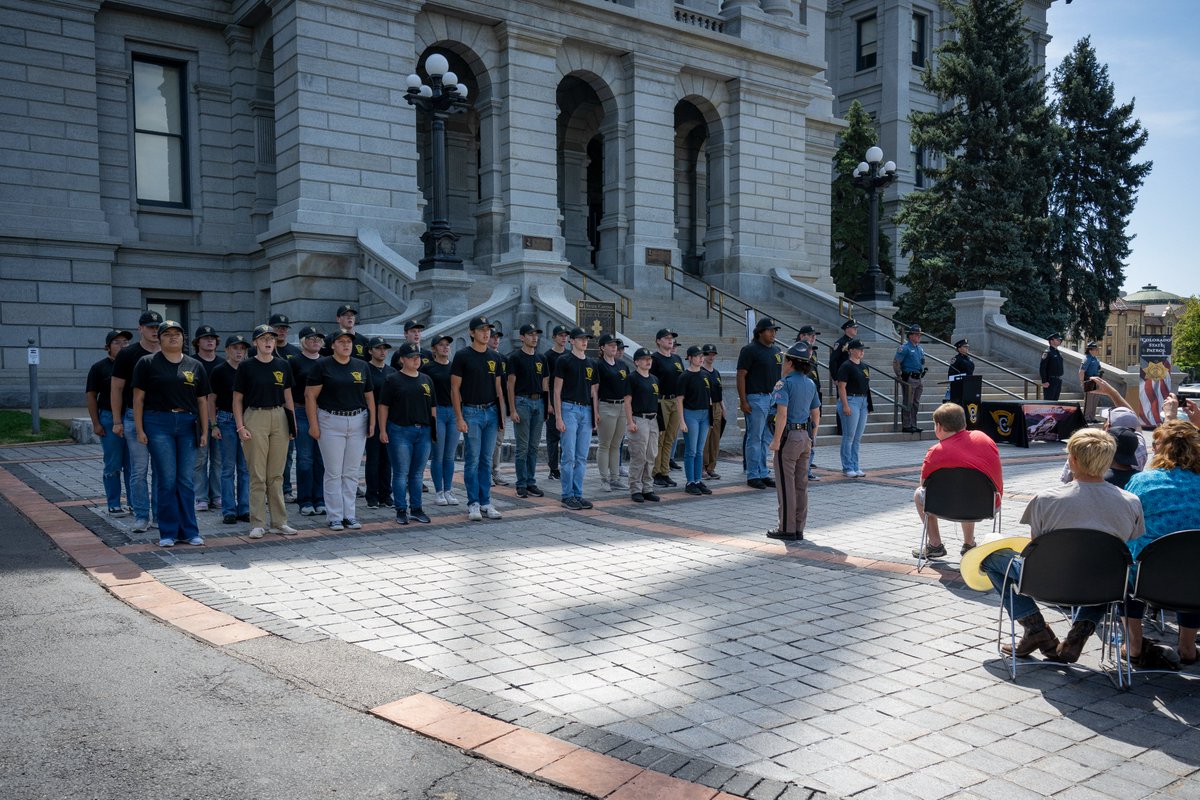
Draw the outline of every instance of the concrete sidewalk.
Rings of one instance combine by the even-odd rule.
[[[504,521],[468,524],[464,509],[427,508],[435,524],[396,527],[390,510],[360,511],[364,531],[332,534],[314,518],[292,517],[302,537],[251,541],[211,513],[201,515],[208,547],[159,550],[152,534],[130,535],[127,520],[108,520],[95,496],[99,481],[98,448],[85,445],[0,450],[3,466],[169,588],[272,635],[228,646],[248,653],[284,642],[314,649],[341,641],[429,676],[428,695],[701,788],[754,798],[808,797],[815,791],[854,797],[1200,797],[1200,684],[1172,676],[1137,677],[1132,691],[1117,692],[1105,678],[1055,665],[1025,669],[1013,684],[995,654],[997,599],[964,588],[951,562],[916,575],[910,553],[920,532],[910,499],[928,443],[874,444],[864,450],[865,480],[847,480],[831,469],[811,490],[806,542],[786,546],[762,536],[774,522],[774,494],[744,487],[737,464],[722,462],[715,496],[696,499],[670,489],[661,505],[632,505],[625,496],[586,492],[597,504],[591,512],[566,512],[545,480],[546,499],[517,499],[510,488],[492,490]],[[1030,450],[1005,448],[1004,536],[1029,532],[1016,522],[1030,495],[1057,480],[1063,448],[1042,444]],[[835,467],[836,447],[823,447],[817,463]],[[1093,639],[1082,662],[1095,666],[1099,644]]]

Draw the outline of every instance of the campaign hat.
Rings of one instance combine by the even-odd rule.
[[[807,342],[800,341],[793,344],[785,353],[786,357],[793,359],[807,361],[811,355],[811,349]]]
[[[980,543],[961,556],[959,571],[963,580],[969,587],[978,591],[989,591],[993,589],[993,585],[987,574],[982,570],[982,562],[988,556],[999,551],[1007,549],[1020,553],[1030,543],[1031,539],[1027,537],[1007,537],[999,539]]]

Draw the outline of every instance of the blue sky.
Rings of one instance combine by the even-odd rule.
[[[1076,0],[1069,4],[1056,0],[1048,13],[1049,32],[1053,39],[1047,50],[1048,69],[1053,70],[1081,37],[1089,35],[1099,61],[1107,64],[1119,103],[1135,99],[1135,113],[1150,135],[1139,157],[1155,163],[1141,190],[1128,230],[1135,235],[1126,274],[1125,290],[1132,293],[1148,282],[1180,295],[1200,295],[1200,261],[1195,255],[1200,224],[1197,199],[1200,194],[1200,52],[1195,43],[1200,24],[1200,1],[1191,0]]]

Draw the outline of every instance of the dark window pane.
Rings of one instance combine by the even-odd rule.
[[[857,21],[857,47],[856,66],[857,70],[869,69],[877,65],[877,20],[874,15]]]

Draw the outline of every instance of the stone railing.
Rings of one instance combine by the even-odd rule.
[[[360,281],[396,312],[403,313],[410,303],[409,286],[416,277],[418,268],[384,243],[378,231],[374,229],[359,229],[357,239],[361,254]]]
[[[674,17],[677,22],[687,25],[698,27],[704,30],[719,33],[724,33],[725,22],[721,18],[697,12],[686,7],[676,6],[674,10]]]

